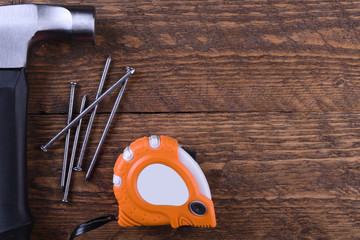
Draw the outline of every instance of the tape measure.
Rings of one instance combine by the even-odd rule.
[[[200,167],[191,155],[178,144],[177,140],[166,136],[154,136],[141,138],[131,143],[118,158],[114,166],[113,185],[114,193],[119,205],[119,212],[117,216],[113,215],[108,215],[89,221],[78,226],[72,234],[72,238],[98,227],[110,221],[116,220],[121,227],[140,226],[171,225],[174,229],[183,226],[208,227],[216,227],[216,221],[214,207],[209,186],[205,176]]]
[[[136,140],[128,147],[124,151],[118,158],[114,168],[113,187],[119,206],[118,224],[123,227],[129,226],[150,225],[165,225],[170,224],[174,228],[181,226],[188,225],[200,227],[216,227],[216,222],[214,208],[208,183],[202,171],[199,166],[195,161],[178,143],[175,139],[164,136],[159,137],[154,135]]]

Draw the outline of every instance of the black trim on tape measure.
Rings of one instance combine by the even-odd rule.
[[[72,240],[76,237],[90,231],[100,227],[109,222],[118,220],[117,219],[117,215],[106,215],[88,221],[81,224],[75,228],[70,237],[70,240]]]
[[[196,162],[197,154],[194,150],[193,150],[187,147],[182,147],[184,151],[185,150]]]

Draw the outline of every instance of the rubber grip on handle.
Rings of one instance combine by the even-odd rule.
[[[0,240],[10,240],[15,239],[17,240],[30,239],[33,220],[29,207],[28,201],[27,178],[26,145],[26,123],[27,101],[27,82],[26,71],[23,67],[18,69],[4,69],[0,70]]]

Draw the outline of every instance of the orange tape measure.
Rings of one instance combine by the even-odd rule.
[[[119,205],[119,211],[118,216],[114,215],[108,215],[97,218],[84,223],[78,226],[71,235],[71,239],[101,226],[111,221],[116,220],[121,227],[138,226],[171,225],[174,229],[183,226],[208,227],[216,227],[216,221],[214,207],[208,183],[204,174],[199,166],[189,153],[182,148],[175,139],[164,136],[159,137],[154,135],[153,136],[141,138],[131,143],[118,158],[114,167],[113,184],[113,190]]]
[[[199,227],[216,227],[216,222],[215,213],[210,191],[207,181],[202,171],[199,166],[191,156],[182,148],[178,144],[177,140],[164,136],[153,136],[141,138],[135,141],[128,147],[124,151],[117,160],[114,168],[113,187],[119,206],[118,224],[123,227],[129,226],[152,225],[165,225],[170,224],[174,228],[181,226],[189,225]]]

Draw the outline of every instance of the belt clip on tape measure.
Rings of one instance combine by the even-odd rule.
[[[113,179],[113,189],[119,205],[119,211],[118,216],[114,215],[109,215],[94,219],[80,225],[76,228],[72,234],[71,239],[79,235],[101,226],[110,221],[116,220],[121,227],[138,226],[171,225],[174,229],[181,226],[210,227],[216,227],[216,221],[214,207],[211,197],[210,189],[204,174],[199,166],[190,154],[181,147],[175,139],[164,136],[159,137],[154,135],[153,136],[141,138],[130,144],[118,158],[115,164]]]

